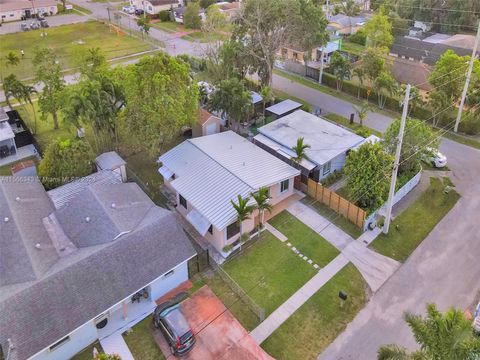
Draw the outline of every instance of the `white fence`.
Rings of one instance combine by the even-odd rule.
[[[397,203],[411,191],[420,181],[421,175],[421,171],[420,171],[402,187],[395,193],[393,200],[393,206]],[[386,202],[382,206],[367,217],[364,222],[364,231],[369,229],[370,224],[374,223],[378,215],[384,215],[386,210]]]

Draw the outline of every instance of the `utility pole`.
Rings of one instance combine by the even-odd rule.
[[[392,176],[387,204],[387,206],[383,231],[386,235],[388,233],[391,220],[391,215],[393,204],[393,200],[395,192],[396,183],[399,164],[406,122],[408,111],[408,105],[410,98],[410,92],[411,86],[409,83],[406,88],[405,99],[404,98],[403,109],[398,137],[398,138],[394,164],[392,171]]]
[[[324,44],[322,47],[321,55],[320,60],[319,78],[318,80],[319,84],[322,84],[323,72],[324,68],[325,48],[327,45],[328,44]],[[329,19],[329,0],[326,0],[326,6],[325,15],[328,22]]]
[[[480,39],[480,21],[479,23],[476,38],[473,48],[472,55],[470,60],[466,78],[460,104],[458,111],[454,129],[454,132],[458,132],[459,124],[461,120],[463,109],[470,81],[477,50]]]

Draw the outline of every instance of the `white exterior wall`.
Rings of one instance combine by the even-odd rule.
[[[336,157],[331,160],[331,169],[328,175],[323,175],[323,166],[321,169],[319,178],[320,180],[326,177],[331,174],[335,171],[339,171],[339,170],[343,169],[346,159],[346,153],[342,153]]]
[[[32,357],[29,359],[36,360],[64,360],[70,358],[94,342],[98,337],[97,329],[92,321],[86,323],[70,335],[70,340],[60,345],[52,351],[46,349]]]
[[[84,349],[99,338],[99,334],[93,320],[86,323],[67,336],[71,339],[51,351],[47,348],[30,358],[32,360],[62,360],[69,359]],[[173,273],[169,275],[165,274],[160,277],[151,283],[144,286],[150,288],[150,301],[154,301],[162,296],[182,283],[188,280],[188,261],[185,261],[173,269]],[[109,312],[111,314],[116,311],[121,311],[123,301],[130,304],[133,293],[107,310],[96,316]],[[143,318],[149,315],[147,312]]]
[[[17,21],[21,20],[21,19],[24,14],[24,9],[18,9],[20,10],[6,11],[0,10],[0,21],[6,22],[13,21]],[[42,15],[47,12],[49,16],[57,14],[58,10],[58,9],[56,5],[54,6],[47,6],[35,7],[35,12],[33,11],[33,7],[29,9],[31,11],[32,15],[35,13]]]

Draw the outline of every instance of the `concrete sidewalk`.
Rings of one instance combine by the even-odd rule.
[[[103,349],[106,354],[115,354],[119,355],[122,360],[134,360],[134,358],[122,336],[121,333],[115,333],[99,341]]]
[[[255,341],[260,344],[265,340],[298,309],[339,271],[348,264],[348,260],[344,255],[340,254],[327,265],[323,268],[305,284],[286,301],[271,314],[259,325],[253,330],[250,334]]]

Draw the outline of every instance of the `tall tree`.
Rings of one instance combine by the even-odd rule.
[[[274,99],[275,97],[272,88],[268,86],[262,86],[260,92],[261,97],[262,95],[263,109],[263,113],[265,113],[265,109],[267,104],[269,105]]]
[[[202,25],[202,21],[199,14],[200,10],[200,6],[199,4],[195,2],[190,2],[186,7],[186,9],[184,13],[184,24],[187,29],[201,29]]]
[[[234,40],[245,44],[245,51],[251,58],[252,65],[255,66],[263,85],[271,86],[273,73],[273,68],[276,57],[277,51],[290,40],[292,31],[296,25],[298,10],[298,3],[294,0],[246,0],[241,7],[237,15],[233,35]]]
[[[251,194],[256,203],[256,207],[259,211],[259,226],[262,227],[264,222],[264,219],[265,211],[271,212],[273,208],[272,204],[270,202],[271,197],[270,196],[268,187],[262,187],[256,192]]]
[[[35,73],[36,81],[41,83],[43,86],[42,92],[39,97],[39,101],[38,101],[41,113],[41,118],[45,119],[48,114],[52,115],[54,127],[55,130],[59,128],[58,117],[58,112],[60,108],[62,100],[61,97],[63,88],[65,86],[63,77],[61,71],[61,67],[56,55],[50,48],[43,48],[42,49],[36,50],[32,61],[35,68]]]
[[[447,115],[444,110],[446,108],[450,105],[451,101],[445,93],[437,90],[433,90],[429,95],[429,99],[427,103],[429,108],[432,112],[432,122],[433,126],[437,126]]]
[[[243,221],[250,219],[251,215],[256,208],[255,205],[250,204],[250,197],[243,198],[240,194],[237,197],[237,202],[231,201],[231,203],[237,214],[237,220],[239,225],[240,231],[240,238],[243,240],[244,231],[243,226]]]
[[[206,56],[207,58],[207,62],[206,71],[213,84],[217,84],[224,80],[232,77],[236,77],[239,79],[243,79],[249,70],[250,66],[248,57],[245,53],[245,47],[242,42],[231,40],[226,40],[220,46],[207,48]]]
[[[363,126],[363,121],[366,119],[367,115],[367,114],[370,109],[369,103],[367,101],[363,101],[365,102],[362,102],[361,106],[356,107],[355,105],[354,108],[356,112],[359,119],[360,126]]]
[[[389,48],[393,42],[392,25],[388,17],[385,13],[385,11],[382,7],[366,24],[364,27],[365,32],[367,36],[367,46],[374,47],[380,47]]]
[[[360,99],[360,96],[361,90],[363,87],[364,82],[366,74],[363,68],[364,67],[358,66],[354,68],[352,72],[353,74],[357,79],[360,84],[361,85],[357,87],[357,99]]]
[[[20,60],[17,54],[12,51],[9,51],[5,57],[5,68],[7,69],[11,67],[17,66],[19,64]],[[3,69],[0,69],[0,79],[3,84],[4,80]],[[10,109],[13,109],[9,100],[9,96],[5,96],[7,104],[8,105]]]
[[[252,99],[250,91],[246,89],[243,81],[236,78],[232,78],[223,81],[219,84],[209,100],[209,104],[208,106],[211,110],[223,112],[227,117],[230,123],[230,125],[235,131],[239,132],[239,124],[243,121],[247,120],[252,111]]]
[[[409,353],[406,349],[393,344],[381,347],[378,351],[377,360],[448,360],[471,360],[480,358],[480,338],[474,334],[470,320],[466,318],[461,310],[451,308],[445,313],[441,313],[434,304],[427,304],[427,314],[425,317],[409,313],[405,314],[405,320],[411,329],[416,340],[420,346],[420,350]]]
[[[349,152],[345,163],[344,170],[347,180],[347,188],[351,196],[361,208],[365,209],[369,212],[376,210],[386,201],[390,182],[389,178],[393,163],[393,157],[384,150],[381,144],[377,143],[365,143],[356,150]]]
[[[336,79],[336,83],[337,91],[341,91],[343,84],[344,80],[351,78],[351,73],[352,73],[350,61],[348,60],[339,53],[335,51],[331,58],[330,62],[329,71],[332,72]]]
[[[154,56],[142,58],[137,64],[116,68],[115,74],[125,92],[126,107],[122,114],[122,118],[128,131],[130,131],[132,139],[136,140],[137,144],[146,150],[153,156],[158,156],[162,151],[163,147],[179,134],[182,127],[192,125],[198,116],[198,87],[190,76],[188,63],[170,56],[164,53],[159,53]]]
[[[363,72],[372,85],[373,82],[385,69],[386,62],[384,58],[383,59],[384,53],[381,48],[368,48],[362,56],[361,65]]]
[[[226,23],[226,18],[225,16],[216,5],[212,5],[207,7],[206,14],[206,18],[201,27],[204,32],[211,34],[221,29]]]
[[[400,159],[399,174],[411,174],[420,171],[421,159],[432,152],[432,150],[437,150],[439,145],[439,140],[430,127],[425,121],[407,118],[406,122]],[[387,129],[384,135],[384,144],[386,151],[393,155],[395,153],[400,125],[400,119],[396,119]]]
[[[292,159],[296,164],[300,164],[303,159],[307,159],[308,158],[306,152],[310,147],[311,149],[311,145],[305,143],[303,137],[297,138],[296,145],[292,147],[293,152],[294,151],[295,155]]]
[[[374,82],[375,89],[378,97],[378,106],[382,109],[384,108],[387,100],[387,97],[395,94],[398,88],[398,85],[395,79],[386,71],[382,71],[379,75]]]

